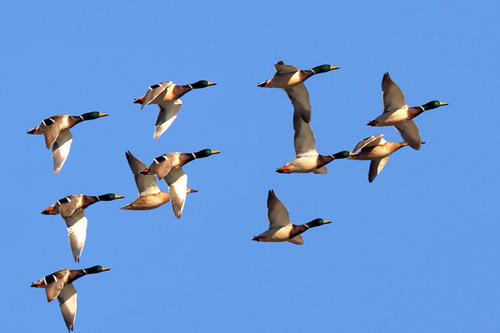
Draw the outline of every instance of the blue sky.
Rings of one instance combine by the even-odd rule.
[[[29,288],[30,283],[60,268],[81,268],[99,264],[113,268],[110,272],[88,276],[74,283],[79,296],[75,332],[137,332],[142,331],[223,332],[499,332],[499,216],[498,212],[499,160],[494,139],[497,134],[500,38],[498,1],[459,3],[453,1],[315,2],[164,2],[89,1],[85,2],[5,2],[0,9],[3,42],[1,90],[4,102],[3,137],[2,235],[0,245],[3,270],[0,279],[4,289],[2,332],[65,332],[57,302],[47,304],[43,291]],[[312,104],[312,125],[320,154],[353,148],[361,138],[380,133],[393,142],[401,139],[393,128],[373,128],[365,125],[382,111],[380,82],[384,72],[389,72],[412,106],[436,99],[448,102],[449,106],[427,112],[416,119],[425,144],[419,152],[406,147],[395,153],[372,185],[367,182],[368,162],[340,160],[329,165],[329,175],[284,175],[273,172],[293,157],[292,107],[284,92],[255,86],[272,75],[278,59],[305,69],[327,62],[342,69],[315,77],[307,82]],[[136,198],[137,192],[124,155],[128,149],[146,163],[163,152],[193,152],[207,147],[223,151],[218,155],[186,165],[190,186],[200,191],[189,196],[181,220],[175,219],[169,205],[147,212],[122,211],[118,208]],[[125,200],[97,203],[85,211],[89,221],[87,240],[80,264],[73,262],[62,218],[40,215],[40,211],[67,194],[101,194],[109,192],[125,195]],[[188,84],[203,79],[217,82],[217,86],[188,93],[175,124],[155,142],[152,138],[158,108],[150,106],[141,111],[131,100],[142,95],[150,84],[167,80]],[[81,114],[95,109],[111,116],[75,126],[70,156],[59,175],[52,174],[50,152],[44,148],[43,138],[24,134],[51,114]],[[304,233],[305,246],[251,242],[251,238],[267,228],[266,197],[271,188],[289,209],[291,220],[299,225],[320,216],[335,222]]]

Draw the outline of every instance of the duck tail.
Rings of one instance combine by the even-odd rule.
[[[132,102],[137,104],[141,104],[143,103],[144,97],[140,97],[138,98],[137,98]]]
[[[36,127],[27,131],[27,134],[38,134],[38,127]]]

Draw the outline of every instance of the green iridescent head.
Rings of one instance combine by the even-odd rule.
[[[448,104],[448,103],[437,101],[439,100],[433,100],[421,106],[425,109],[423,110],[429,110],[437,108],[441,106],[449,105]]]
[[[332,155],[331,156],[335,159],[341,159],[348,158],[350,156],[357,155],[348,151],[341,151],[336,153]]]
[[[99,201],[109,201],[117,199],[124,198],[124,196],[113,194],[115,193],[107,193],[109,194],[99,195],[97,197]]]
[[[87,274],[101,273],[100,272],[111,270],[110,269],[110,268],[103,267],[99,265],[98,265],[87,268],[82,270]]]
[[[338,69],[341,67],[333,66],[332,66],[328,64],[324,64],[324,65],[317,66],[311,69],[315,74],[327,72],[333,70]]]
[[[203,88],[217,84],[214,82],[210,82],[205,80],[201,80],[194,83],[190,84],[193,89],[198,89]]]
[[[305,224],[309,227],[309,228],[321,226],[322,225],[331,223],[332,221],[321,219],[323,218],[317,218]]]
[[[196,158],[202,158],[210,156],[214,154],[219,154],[220,152],[221,151],[216,151],[209,149],[204,149],[194,153],[194,154]]]
[[[105,113],[101,113],[97,111],[93,111],[91,112],[85,113],[81,115],[80,116],[82,120],[91,120],[106,116],[108,116],[109,115]]]

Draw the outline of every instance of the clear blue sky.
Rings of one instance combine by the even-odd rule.
[[[497,150],[500,38],[498,1],[337,2],[317,1],[187,2],[160,1],[12,2],[1,4],[2,52],[1,94],[3,102],[2,139],[2,230],[1,237],[3,302],[0,306],[2,332],[66,332],[57,302],[47,304],[43,290],[28,288],[31,282],[61,268],[81,268],[99,264],[113,268],[110,272],[85,277],[74,284],[79,294],[75,332],[500,332],[499,241],[499,155]],[[351,149],[362,138],[382,132],[392,142],[401,139],[394,128],[373,128],[365,125],[382,111],[380,80],[387,70],[404,92],[409,105],[419,105],[437,98],[450,105],[427,112],[416,120],[426,143],[419,152],[408,148],[396,152],[372,185],[367,182],[368,162],[340,160],[329,165],[329,175],[284,175],[273,172],[293,157],[292,106],[283,91],[255,87],[274,73],[273,65],[278,59],[305,69],[327,62],[342,69],[315,77],[307,82],[312,104],[312,125],[320,153]],[[128,149],[145,162],[167,151],[192,152],[208,147],[221,150],[221,154],[186,165],[190,186],[200,191],[189,196],[181,220],[175,219],[169,205],[147,212],[121,211],[119,207],[135,199],[138,194],[124,155]],[[73,263],[63,219],[39,213],[65,194],[100,194],[111,192],[127,196],[123,200],[99,203],[85,210],[89,221],[87,241],[80,264]],[[155,142],[152,138],[158,108],[150,106],[141,111],[131,100],[142,95],[150,84],[167,80],[188,84],[201,79],[216,81],[217,86],[189,93],[173,126]],[[68,113],[76,115],[93,110],[109,113],[109,117],[80,124],[72,130],[74,137],[71,154],[59,175],[51,172],[50,151],[44,148],[43,137],[24,134],[49,115]],[[300,224],[321,216],[335,223],[304,233],[305,246],[251,242],[252,237],[267,229],[266,195],[272,188],[288,208],[293,222]]]

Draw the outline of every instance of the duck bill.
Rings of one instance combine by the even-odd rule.
[[[120,195],[115,195],[115,199],[120,199],[125,197]]]
[[[102,271],[108,271],[111,269],[109,268],[104,267],[103,266]]]
[[[440,102],[439,105],[441,106],[445,106],[449,104],[445,102],[444,102]]]
[[[216,82],[209,82],[208,81],[207,86],[211,86],[216,85]]]
[[[222,152],[218,151],[212,151],[212,154],[219,154]]]
[[[187,191],[187,193],[195,193],[199,191],[194,189],[188,188]]]
[[[334,70],[339,69],[341,68],[337,66],[330,66],[330,70]]]
[[[109,115],[110,114],[104,113],[99,113],[99,117],[104,117]]]
[[[356,157],[360,154],[357,153],[349,152],[349,157]]]
[[[333,222],[330,220],[325,220],[324,219],[323,224],[329,224]]]

